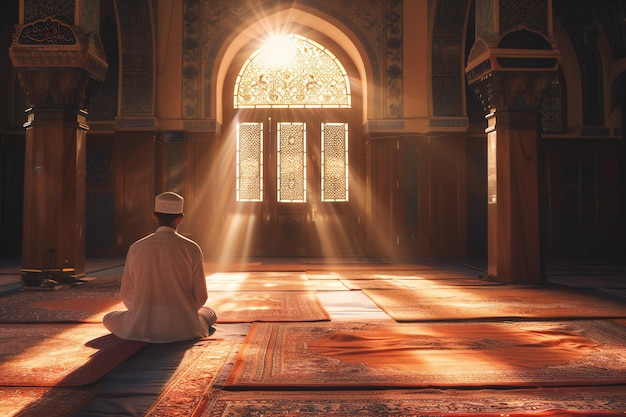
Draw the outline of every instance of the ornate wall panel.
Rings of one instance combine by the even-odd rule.
[[[465,27],[465,19],[468,8],[468,0],[439,0],[436,7],[432,40],[432,81],[433,115],[438,116],[463,116],[463,97],[462,92],[464,87],[462,51]]]
[[[494,23],[495,19],[494,0],[476,0],[475,5],[476,20],[477,24],[476,29],[476,35],[481,38],[486,38],[495,34],[495,28]]]
[[[74,25],[75,21],[74,17],[75,13],[75,1],[69,0],[24,0],[24,23],[30,23],[48,17],[53,17],[70,25]]]
[[[84,33],[91,33],[98,32],[100,21],[100,1],[86,0],[80,0],[81,9],[80,10],[81,13],[80,18],[80,25]]]
[[[500,28],[499,32],[502,34],[511,31],[524,27],[538,32],[546,36],[548,35],[548,12],[547,8],[548,2],[545,0],[499,0],[500,9],[498,14],[499,18]]]
[[[200,117],[200,102],[201,98],[200,85],[201,51],[202,34],[201,33],[202,23],[201,19],[202,13],[202,4],[200,0],[184,0],[183,5],[183,33],[182,56],[182,117],[186,119],[196,119]]]
[[[122,99],[120,111],[120,115],[149,115],[153,113],[153,96],[154,90],[153,63],[154,59],[153,52],[152,15],[150,9],[151,2],[147,0],[117,0],[117,8],[119,12],[119,22],[121,30],[122,62],[121,82],[122,86]]]
[[[388,118],[401,118],[403,115],[403,95],[402,97],[403,63],[402,57],[403,51],[403,28],[402,24],[403,16],[402,9],[403,5],[402,0],[387,0],[385,4],[386,8],[386,26],[385,61],[386,65],[385,74],[385,116]]]
[[[95,90],[91,98],[91,102],[88,108],[90,120],[113,120],[117,114],[118,98],[119,66],[119,55],[118,50],[117,27],[116,22],[109,16],[105,16],[100,25],[100,35],[109,67],[105,79]]]

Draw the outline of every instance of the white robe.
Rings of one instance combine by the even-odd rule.
[[[209,336],[209,326],[215,322],[215,313],[207,307],[203,307],[207,299],[207,293],[202,250],[196,243],[178,233],[170,227],[161,226],[154,233],[139,240],[130,247],[126,258],[121,287],[121,298],[128,311],[118,311],[107,314],[103,320],[104,326],[119,338],[151,342],[171,342]],[[213,315],[213,322],[206,319],[207,311]],[[202,316],[198,313],[202,307]]]

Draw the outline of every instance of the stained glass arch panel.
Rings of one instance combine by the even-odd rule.
[[[234,108],[351,108],[351,98],[349,78],[341,62],[327,49],[315,41],[296,34],[292,34],[285,37],[275,39],[251,55],[244,64],[236,80],[234,90]]]

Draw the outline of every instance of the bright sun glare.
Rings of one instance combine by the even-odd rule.
[[[258,58],[267,66],[283,66],[289,64],[292,60],[293,53],[297,40],[292,34],[287,36],[277,36],[269,38],[265,43],[261,50],[260,50]]]

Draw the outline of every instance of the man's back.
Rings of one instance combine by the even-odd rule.
[[[136,242],[130,247],[127,257],[122,280],[121,296],[128,310],[116,329],[120,336],[129,339],[157,342],[164,342],[202,337],[208,334],[208,328],[198,319],[198,309],[203,306],[207,298],[202,252],[195,242],[185,238],[169,227],[160,226],[155,233]]]
[[[121,297],[128,311],[115,311],[107,314],[103,319],[104,326],[114,334],[125,339],[153,342],[170,342],[208,336],[210,327],[218,320],[215,311],[204,305],[207,299],[206,281],[202,251],[196,243],[177,233],[177,228],[183,220],[183,197],[173,192],[164,192],[155,197],[155,205],[153,219],[159,226],[154,233],[136,242],[129,248],[122,278]]]

